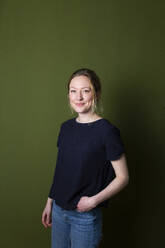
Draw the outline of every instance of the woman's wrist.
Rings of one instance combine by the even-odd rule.
[[[53,199],[48,197],[47,201],[47,205],[48,204],[52,205],[53,201]]]

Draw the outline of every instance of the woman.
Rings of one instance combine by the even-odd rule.
[[[58,151],[57,162],[52,185],[49,193],[47,202],[42,215],[42,222],[45,228],[52,226],[52,248],[91,248],[98,247],[100,241],[102,237],[102,211],[101,207],[108,207],[108,199],[120,191],[128,184],[129,176],[126,160],[124,146],[120,136],[120,130],[108,120],[98,115],[96,110],[101,96],[101,86],[99,78],[94,71],[85,68],[75,71],[71,76],[68,83],[68,96],[71,109],[75,111],[79,116],[65,121],[61,125],[57,141]]]

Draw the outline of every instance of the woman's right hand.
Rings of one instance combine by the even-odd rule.
[[[46,228],[52,226],[51,214],[52,210],[52,203],[48,202],[47,203],[43,211],[42,216],[42,223],[45,227]]]

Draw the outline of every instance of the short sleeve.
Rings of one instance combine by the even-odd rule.
[[[107,131],[104,139],[105,139],[104,141],[106,153],[106,159],[111,161],[116,160],[125,152],[125,148],[122,140],[120,134],[120,130],[115,126],[111,126],[113,127],[109,127]]]

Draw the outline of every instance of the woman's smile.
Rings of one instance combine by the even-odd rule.
[[[76,103],[76,105],[81,107],[82,106],[86,103]]]

